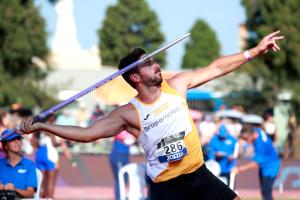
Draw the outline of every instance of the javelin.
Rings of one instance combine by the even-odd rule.
[[[134,62],[122,69],[116,72],[102,80],[94,84],[73,96],[65,100],[58,104],[43,112],[33,118],[33,123],[46,121],[48,117],[52,115],[55,112],[75,101],[78,99],[94,90],[110,81],[119,76],[132,69],[138,65],[145,63],[148,60],[161,52],[167,49],[181,41],[191,35],[188,33],[184,35],[171,42],[147,55],[144,57]],[[2,137],[0,137],[0,141],[1,141],[12,135],[15,131],[15,128],[14,130]]]

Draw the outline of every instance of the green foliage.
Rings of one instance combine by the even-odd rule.
[[[33,0],[11,0],[7,1],[1,1],[0,8],[0,92],[0,106],[8,106],[13,103],[17,102],[29,107],[40,106],[44,108],[55,101],[46,96],[45,92],[41,91],[38,86],[39,81],[45,77],[45,72],[41,71],[38,67],[33,64],[31,60],[33,56],[45,59],[48,53],[46,42],[47,34],[45,30],[45,23],[43,18],[39,14],[38,9],[34,7]]]
[[[42,59],[46,57],[48,50],[46,44],[46,39],[47,35],[44,29],[45,25],[44,19],[40,16],[36,7],[34,7],[32,0],[25,1],[15,0],[8,1],[3,1],[0,5],[0,53],[2,57],[1,61],[5,71],[11,75],[16,76],[21,76],[28,75],[35,76],[39,75],[38,71],[31,61],[32,56],[36,56]]]
[[[200,66],[206,66],[216,58],[220,56],[220,45],[217,39],[215,32],[202,20],[197,20],[195,24],[191,30],[191,36],[185,47],[185,55],[184,55],[182,64],[183,68],[196,68]]]
[[[291,101],[294,108],[299,108],[300,102],[300,96],[298,95],[300,91],[299,79],[300,71],[300,37],[299,33],[300,29],[300,23],[299,21],[300,15],[299,11],[300,7],[300,1],[296,0],[290,0],[286,1],[282,0],[276,0],[252,1],[242,0],[242,4],[245,6],[247,18],[246,26],[250,34],[247,42],[248,46],[245,48],[251,48],[257,45],[260,40],[267,34],[278,29],[285,36],[284,40],[279,42],[279,46],[281,47],[281,51],[275,53],[273,52],[269,52],[265,55],[248,63],[242,70],[250,75],[254,83],[254,88],[259,80],[263,80],[263,83],[261,93],[268,107],[274,106],[276,102],[277,94],[283,91],[293,91],[294,95]],[[259,102],[253,103],[252,109],[256,109],[264,106],[264,103]],[[299,109],[294,109],[296,115],[300,116]]]
[[[247,89],[239,91],[234,91],[224,98],[226,104],[229,108],[237,105],[242,106],[245,110],[247,112],[260,115],[262,116],[267,109],[269,108],[269,104],[268,100],[261,92],[254,90],[245,90]]]
[[[131,51],[134,47],[141,47],[150,52],[151,52],[161,46],[164,41],[164,37],[159,28],[160,25],[155,13],[148,8],[148,6],[144,0],[119,0],[117,4],[108,8],[106,12],[106,17],[101,28],[98,32],[100,40],[99,45],[101,58],[104,65],[118,66],[120,59]],[[162,66],[165,64],[165,53],[161,53],[156,58]]]
[[[0,105],[8,107],[12,104],[17,102],[28,108],[33,108],[37,106],[38,106],[44,109],[44,108],[48,108],[56,104],[57,102],[43,91],[38,89],[38,86],[34,83],[32,81],[17,77],[12,77],[8,74],[7,73],[3,73],[0,77],[0,92],[1,90],[0,99]]]
[[[298,94],[300,90],[296,88],[299,84],[300,66],[300,20],[300,1],[296,0],[267,0],[261,1],[255,0],[256,1],[241,0],[246,9],[247,21],[246,26],[250,33],[247,49],[256,46],[262,37],[271,32],[279,29],[285,37],[284,41],[280,41],[279,45],[282,51],[274,53],[270,52],[254,62],[250,62],[251,67],[246,67],[243,69],[252,76],[254,80],[258,80],[260,78],[264,80],[264,87],[271,89],[275,93],[287,88],[293,90]]]

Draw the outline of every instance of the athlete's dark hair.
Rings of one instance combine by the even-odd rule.
[[[131,64],[140,59],[140,57],[146,53],[146,51],[141,48],[136,48],[132,50],[132,52],[125,56],[121,59],[119,65],[118,64],[118,69],[120,70]],[[130,79],[130,74],[135,73],[137,69],[138,68],[134,68],[128,71],[123,74],[122,75],[126,82],[132,86],[134,89],[135,87],[133,83]]]

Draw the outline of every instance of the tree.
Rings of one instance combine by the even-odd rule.
[[[6,105],[7,106],[17,101],[25,106],[32,107],[38,105],[44,108],[54,101],[38,88],[38,82],[45,77],[46,72],[42,70],[31,61],[34,56],[44,60],[48,54],[48,49],[46,43],[47,34],[45,30],[45,23],[43,18],[39,15],[39,11],[34,5],[32,0],[12,0],[8,1],[2,1],[0,5],[0,92],[0,105]]]
[[[148,6],[144,0],[119,0],[117,4],[108,8],[106,12],[106,17],[101,28],[98,33],[100,39],[99,45],[101,58],[104,65],[108,65],[117,66],[119,63],[119,59],[130,52],[134,47],[141,47],[150,52],[158,48],[164,41],[164,37],[159,28],[160,25],[154,12],[149,9]],[[164,52],[155,57],[163,66],[165,63],[165,54]]]
[[[39,70],[31,61],[32,57],[35,56],[45,60],[48,53],[46,42],[47,35],[45,31],[45,24],[44,19],[40,16],[37,8],[33,4],[32,0],[12,0],[10,1],[3,1],[0,5],[0,43],[0,53],[2,57],[1,61],[5,71],[10,74],[17,77],[26,75],[32,77],[38,75],[40,76]]]
[[[185,54],[183,58],[182,64],[183,68],[195,68],[201,66],[205,66],[209,64],[212,60],[220,56],[220,46],[215,33],[203,20],[197,20],[195,24],[191,30],[191,35],[190,40],[186,43],[185,50]]]
[[[261,58],[249,63],[253,67],[248,67],[242,68],[253,78],[254,82],[258,81],[260,79],[264,80],[264,85],[265,91],[272,91],[273,95],[285,89],[293,89],[295,93],[299,93],[300,89],[299,85],[300,65],[300,24],[299,20],[300,16],[299,9],[300,11],[300,1],[294,0],[287,1],[281,0],[263,0],[265,1],[254,0],[250,1],[246,0],[242,0],[242,4],[245,6],[247,18],[246,26],[249,32],[248,44],[247,48],[251,48],[257,45],[261,38],[272,31],[280,30],[285,37],[285,40],[280,42],[281,51],[275,54],[269,53]]]

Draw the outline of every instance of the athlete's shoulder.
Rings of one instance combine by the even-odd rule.
[[[169,79],[165,80],[165,84],[168,85],[166,86],[178,92],[182,95],[185,96],[186,94],[186,90],[187,92],[188,87],[186,83],[185,77],[183,73],[179,73],[175,75]]]
[[[114,109],[110,114],[112,116],[116,115],[123,116],[130,114],[135,114],[132,112],[135,112],[134,106],[130,103],[128,103],[123,105],[122,105]]]
[[[140,128],[138,113],[134,106],[130,103],[123,105],[118,108],[117,107],[117,112],[119,112],[122,118],[126,123],[125,129],[133,135],[137,137],[139,136],[140,132],[139,130]]]

